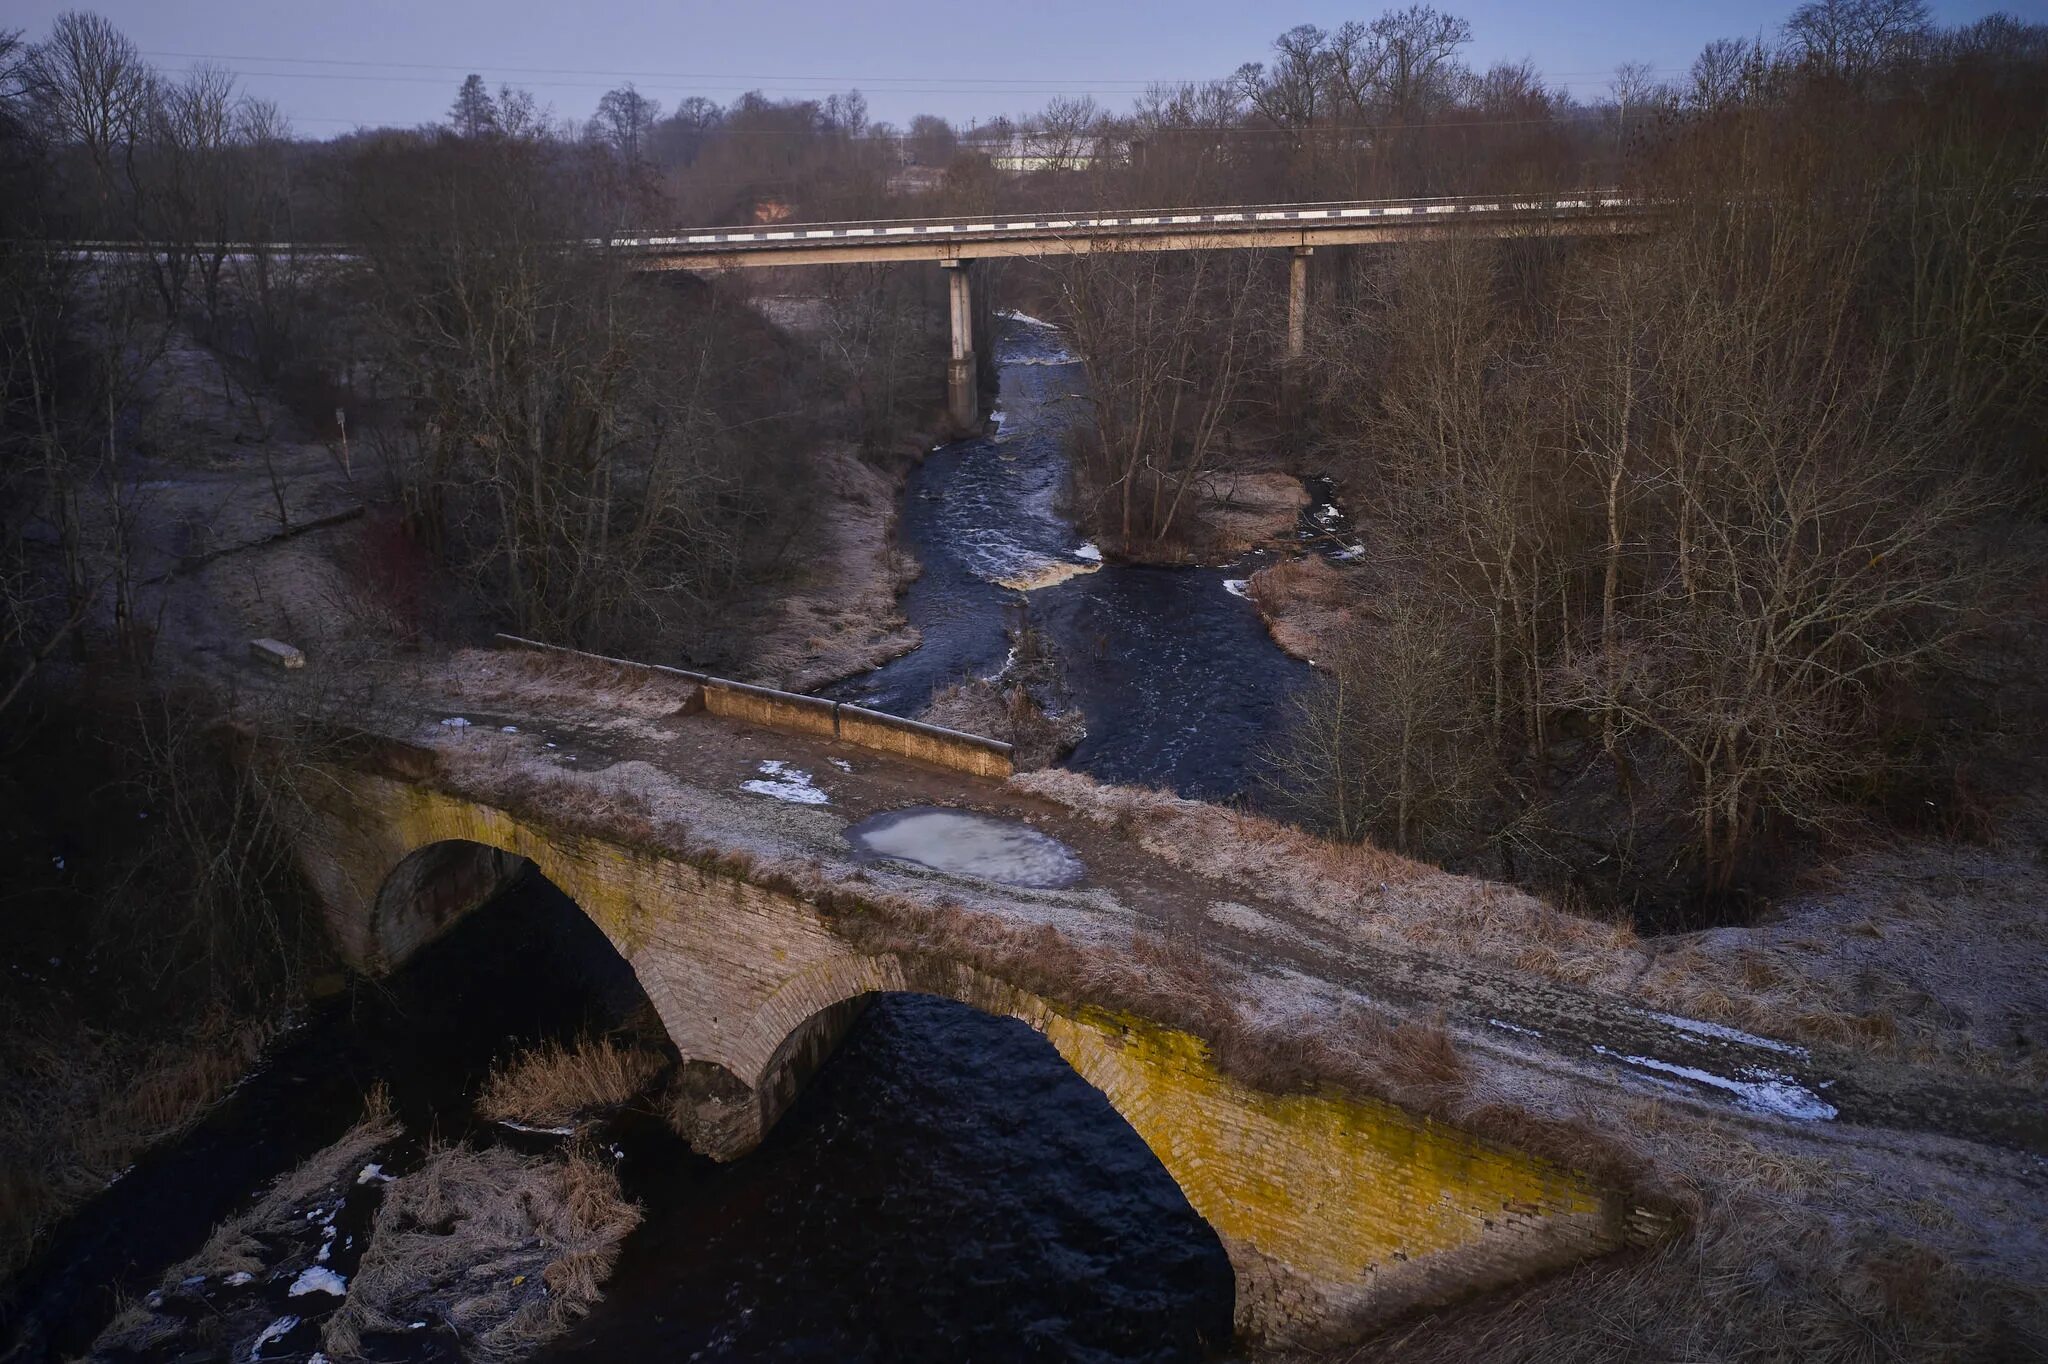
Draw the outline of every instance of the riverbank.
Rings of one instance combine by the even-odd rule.
[[[917,563],[896,544],[897,506],[904,480],[915,463],[915,453],[896,453],[885,466],[869,460],[848,442],[830,442],[813,451],[813,465],[821,497],[804,559],[789,582],[763,586],[733,608],[737,615],[758,615],[764,623],[735,667],[741,680],[801,693],[869,670],[917,648],[922,637],[900,611],[900,596],[919,573]],[[915,436],[905,443],[923,446]]]
[[[1355,638],[1369,612],[1358,570],[1340,566],[1323,557],[1308,555],[1286,559],[1255,571],[1246,582],[1246,591],[1276,644],[1288,654],[1311,664],[1333,658],[1345,641]]]

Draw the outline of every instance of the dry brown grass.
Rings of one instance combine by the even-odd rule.
[[[1689,1231],[1651,1251],[1585,1264],[1535,1286],[1504,1292],[1386,1330],[1340,1358],[1353,1364],[1641,1364],[1654,1361],[1739,1361],[1743,1364],[1995,1364],[2042,1357],[2048,1346],[2048,1321],[2039,1291],[1989,1280],[1923,1246],[1876,1230],[1838,1227],[1763,1188],[1740,1188],[1713,1199]]]
[[[346,1301],[325,1326],[322,1349],[336,1360],[359,1358],[364,1332],[401,1330],[419,1319],[444,1324],[458,1333],[469,1359],[495,1361],[519,1358],[584,1314],[598,1298],[625,1236],[640,1222],[640,1210],[623,1198],[613,1171],[580,1150],[542,1159],[499,1148],[480,1150],[457,1146],[434,1151],[420,1169],[389,1186]]]
[[[476,1112],[486,1119],[542,1126],[568,1125],[587,1115],[623,1105],[648,1089],[669,1062],[659,1050],[630,1042],[586,1035],[566,1044],[551,1040],[494,1067],[476,1101]]]
[[[144,1150],[185,1130],[232,1087],[256,1060],[270,1034],[257,1024],[214,1017],[171,1039],[150,1042],[112,1035],[49,1016],[30,1017],[10,1009],[0,1023],[0,1071],[8,1080],[0,1089],[0,1280],[23,1267],[43,1232],[121,1173]]]
[[[1347,574],[1324,558],[1309,556],[1283,560],[1253,574],[1247,582],[1247,591],[1277,645],[1292,656],[1308,660],[1331,661],[1345,636],[1353,631],[1366,600]]]

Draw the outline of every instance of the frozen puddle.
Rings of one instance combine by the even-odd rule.
[[[828,794],[814,785],[810,774],[781,760],[763,760],[757,768],[763,777],[742,782],[741,790],[797,804],[829,804]]]
[[[875,855],[916,863],[942,872],[973,875],[1008,884],[1042,888],[1066,887],[1080,880],[1085,869],[1078,856],[1057,840],[1012,821],[936,807],[920,807],[877,815],[847,830],[847,837],[855,847]]]

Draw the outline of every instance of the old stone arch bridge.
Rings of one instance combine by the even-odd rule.
[[[1028,1023],[1112,1103],[1217,1233],[1235,1269],[1237,1327],[1245,1338],[1296,1344],[1339,1340],[1401,1311],[1493,1287],[1614,1249],[1655,1223],[1629,1195],[1564,1166],[1340,1087],[1268,1089],[1229,1072],[1203,1037],[1103,986],[1102,963],[1171,906],[1210,903],[1218,888],[1119,852],[1116,837],[994,779],[1008,763],[1002,746],[688,674],[512,650],[461,655],[440,674],[425,706],[304,761],[300,854],[343,955],[363,972],[386,973],[493,896],[528,861],[577,903],[631,965],[682,1056],[694,1101],[693,1143],[727,1160],[757,1145],[873,995],[898,990],[934,994]],[[840,833],[848,816],[907,804],[942,804],[1010,814],[1072,842],[1091,868],[1080,887],[1034,891],[848,857]],[[765,762],[809,772],[830,803],[793,806],[740,789]],[[1255,904],[1231,900],[1231,915],[1254,915]]]

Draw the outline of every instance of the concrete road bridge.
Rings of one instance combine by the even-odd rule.
[[[1736,1122],[1917,1127],[1959,1108],[1939,1094],[1899,1091],[1780,1043],[1714,1029],[1540,977],[1393,947],[1357,930],[1356,909],[1332,916],[1289,900],[1256,875],[1190,870],[1150,845],[1123,819],[1061,794],[1067,773],[1011,778],[1005,746],[826,701],[513,641],[410,666],[374,714],[292,759],[306,814],[295,835],[334,942],[359,971],[389,972],[532,866],[569,896],[629,962],[682,1058],[679,1120],[699,1150],[729,1160],[757,1145],[871,998],[891,991],[939,995],[1032,1025],[1113,1105],[1217,1233],[1235,1269],[1237,1329],[1248,1340],[1297,1344],[1341,1342],[1398,1313],[1515,1281],[1669,1232],[1668,1208],[1636,1174],[1544,1137],[1556,1123],[1432,1087],[1453,1082],[1374,1061],[1415,1026],[1447,1028],[1464,1068],[1514,1079],[1498,1092],[1536,1094],[1680,1089],[1670,1075],[1762,1076],[1812,1105],[1757,1112],[1711,1084],[1666,1098]],[[1083,868],[1077,883],[1034,888],[867,854],[847,838],[851,825],[877,813],[929,806],[976,812],[1064,844]],[[1375,853],[1355,890],[1382,906],[1471,893],[1479,883]],[[1978,1136],[2025,1146],[2030,1095]],[[1235,815],[1191,802],[1170,803],[1172,814],[1227,832]]]
[[[950,271],[949,411],[956,426],[966,431],[978,421],[971,297],[973,262],[1109,252],[1279,248],[1290,250],[1288,356],[1297,359],[1305,346],[1309,261],[1316,247],[1463,238],[1482,239],[1534,236],[1601,236],[1644,231],[1655,221],[1654,205],[1615,192],[1588,190],[1562,195],[1465,197],[943,218],[831,223],[788,223],[617,235],[605,242],[648,270],[710,271],[760,267],[929,261]]]

